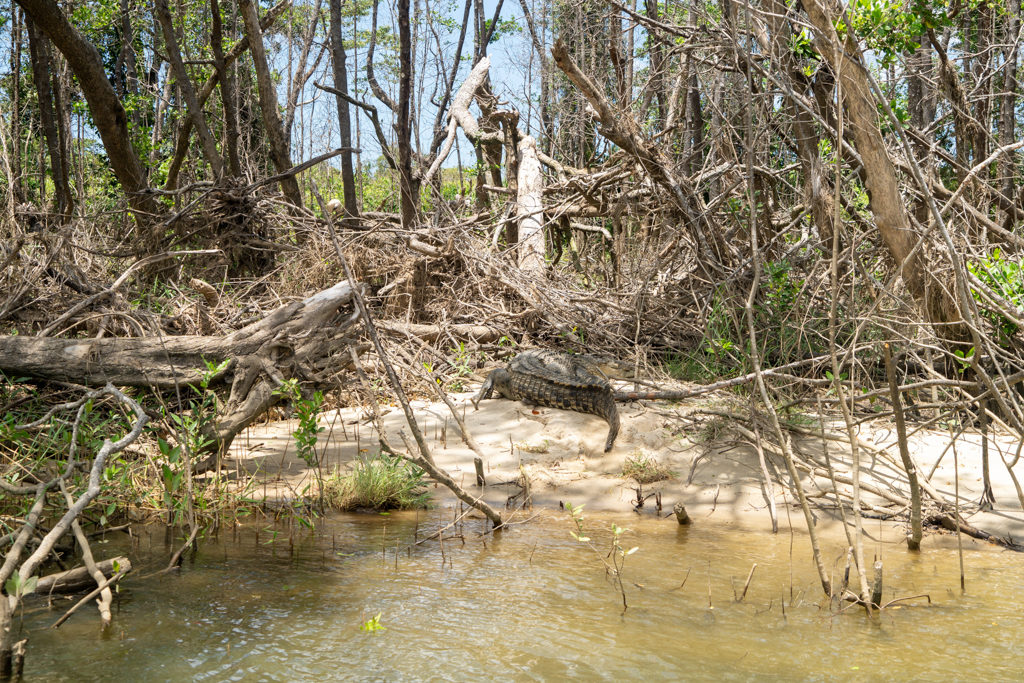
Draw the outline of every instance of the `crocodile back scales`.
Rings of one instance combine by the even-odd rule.
[[[556,408],[597,415],[607,421],[610,427],[604,451],[610,450],[617,436],[620,424],[617,406],[611,386],[607,380],[593,372],[589,363],[576,357],[549,351],[528,351],[520,354],[510,362],[507,368],[499,368],[490,373],[475,400],[490,398],[495,391],[504,398]]]

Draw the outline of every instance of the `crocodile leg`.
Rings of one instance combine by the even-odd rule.
[[[480,391],[471,399],[475,410],[479,408],[479,402],[484,399],[489,399],[493,392],[495,379],[494,375],[496,371],[490,373],[482,385]]]

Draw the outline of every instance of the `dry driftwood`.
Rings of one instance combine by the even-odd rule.
[[[350,308],[354,287],[346,280],[303,300],[285,304],[258,321],[225,336],[178,336],[123,338],[73,339],[15,336],[0,337],[0,370],[8,375],[89,385],[145,386],[165,389],[198,384],[207,368],[206,363],[230,362],[215,380],[231,382],[230,397],[219,412],[210,450],[226,449],[232,439],[278,399],[272,393],[284,379],[295,377],[304,381],[320,381],[332,372],[332,357],[353,341],[346,332],[356,319]]]
[[[66,594],[96,587],[96,582],[89,572],[88,568],[84,566],[48,575],[39,579],[36,588],[35,593],[40,596],[46,596],[52,594]],[[114,566],[116,562],[119,571],[127,573],[133,567],[128,557],[120,556],[111,559],[98,562],[97,567],[108,578],[115,574]]]

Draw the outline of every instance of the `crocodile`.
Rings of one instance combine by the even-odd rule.
[[[597,415],[610,424],[604,452],[611,450],[619,430],[620,422],[614,391],[597,362],[588,357],[571,355],[545,350],[530,350],[519,354],[504,368],[492,370],[473,400],[474,406],[478,406],[480,400],[490,398],[494,392],[507,399]]]

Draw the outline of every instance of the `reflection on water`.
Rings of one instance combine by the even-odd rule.
[[[322,520],[317,531],[273,536],[253,526],[208,542],[175,574],[144,578],[167,559],[162,530],[145,530],[131,555],[140,569],[126,581],[111,632],[100,634],[96,614],[83,609],[57,632],[45,629],[68,605],[59,601],[51,612],[30,609],[23,624],[30,637],[26,669],[27,680],[548,680],[565,678],[625,680],[874,679],[1020,679],[1024,665],[1013,653],[1024,633],[1024,618],[1014,599],[1024,580],[1024,556],[984,548],[968,552],[967,595],[960,595],[955,549],[932,549],[913,557],[896,543],[868,544],[866,554],[881,552],[886,572],[886,597],[930,593],[933,602],[914,601],[870,621],[859,610],[836,616],[822,599],[805,538],[703,526],[680,528],[671,520],[588,514],[587,526],[596,545],[608,543],[611,520],[629,528],[623,545],[641,548],[627,559],[625,574],[630,607],[623,615],[618,591],[605,576],[602,557],[570,538],[568,517],[553,514],[484,539],[467,525],[465,538],[410,547],[417,516],[338,516]],[[358,627],[379,612],[386,630],[369,634]],[[744,602],[735,603],[753,563],[758,564]],[[439,512],[431,512],[418,528],[437,527]],[[834,543],[829,558],[842,558],[842,547]]]

